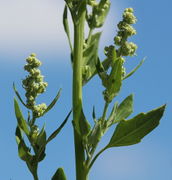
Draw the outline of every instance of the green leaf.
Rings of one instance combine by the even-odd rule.
[[[36,149],[37,147],[36,157],[38,162],[42,161],[45,157],[46,156],[45,152],[46,144],[46,138],[45,125],[44,125],[39,134],[36,141]]]
[[[63,168],[58,168],[56,172],[52,178],[51,180],[67,180],[66,176],[64,172]]]
[[[126,119],[133,111],[133,96],[132,94],[128,96],[119,106],[118,108],[117,106],[116,115],[114,119],[114,123],[120,122],[122,120]]]
[[[88,144],[93,148],[96,147],[96,146],[99,142],[100,141],[102,136],[103,136],[103,133],[101,121],[97,121],[94,126],[92,130],[91,131],[91,132],[88,137],[87,140]]]
[[[49,137],[47,140],[46,144],[56,137],[59,133],[66,123],[72,111],[70,111],[67,116],[63,122],[59,127],[59,128],[54,131]]]
[[[19,146],[20,141],[24,138],[23,137],[22,132],[18,126],[17,126],[15,134],[16,136],[16,141]]]
[[[108,79],[108,76],[105,70],[103,65],[100,61],[99,58],[96,65],[96,69],[99,76],[102,81],[103,84],[104,82],[104,81]]]
[[[65,5],[63,16],[63,23],[64,29],[66,33],[69,43],[71,50],[72,52],[72,45],[70,37],[70,33],[68,19],[68,7]]]
[[[110,102],[114,99],[113,98],[117,96],[121,88],[122,84],[122,69],[123,63],[122,59],[117,59],[114,63],[113,68],[112,66],[112,70],[108,79],[105,79],[103,82],[103,84],[106,88],[104,96],[106,101],[109,102]]]
[[[139,143],[144,136],[145,136],[158,126],[160,120],[163,115],[165,109],[165,105],[162,106],[146,113],[141,113],[131,119],[126,121],[124,120],[120,122],[117,126],[113,135],[108,145],[107,144],[107,148],[121,146],[126,146],[135,144]]]
[[[104,68],[106,71],[110,68],[111,64],[111,60],[108,58],[106,58],[106,59],[102,61],[102,64]]]
[[[62,89],[60,89],[57,94],[53,101],[49,104],[51,105],[48,105],[47,109],[44,111],[43,115],[52,109],[58,100],[60,96],[61,90]]]
[[[26,107],[27,107],[27,106],[22,99],[15,86],[15,83],[13,83],[13,88],[16,95],[22,104]]]
[[[107,121],[107,127],[109,127],[114,124],[115,119],[116,115],[117,108],[118,106],[118,102],[115,102],[114,106],[113,107],[110,115]]]
[[[23,116],[18,103],[16,98],[14,98],[14,104],[15,114],[17,119],[18,125],[26,134],[28,136],[29,135],[29,131],[28,126]]]
[[[94,122],[96,122],[96,116],[95,111],[95,107],[93,105],[92,119],[93,117]]]
[[[145,61],[145,57],[134,69],[123,78],[123,80],[126,79],[135,73],[141,66],[144,62]]]
[[[93,59],[97,59],[97,54],[99,41],[101,36],[101,32],[96,32],[98,33],[93,34],[91,37],[89,44],[88,44],[86,49],[84,50],[83,55],[84,60],[83,61],[83,65],[87,65],[88,63],[92,61],[92,57]],[[95,63],[95,60],[94,61]]]
[[[44,125],[39,134],[37,137],[36,144],[40,146],[39,147],[46,143],[46,138],[45,125]]]
[[[46,156],[45,151],[46,138],[45,125],[44,125],[39,134],[36,141],[37,153],[36,152],[37,157],[37,161],[39,161],[39,162],[43,160],[45,157]]]
[[[31,154],[29,149],[26,145],[23,140],[21,140],[18,146],[18,154],[21,159],[27,162],[28,162],[32,161],[33,157]]]
[[[86,119],[83,111],[82,109],[80,117],[79,122],[80,133],[82,137],[85,137],[89,134],[91,127],[88,121]]]
[[[83,73],[83,85],[84,85],[95,75],[96,71],[96,66],[98,59],[98,50],[99,42],[101,34],[101,32],[99,32],[97,33],[92,35],[91,38],[90,43],[89,43],[87,48],[84,50],[83,55],[83,68],[88,67],[87,73]]]

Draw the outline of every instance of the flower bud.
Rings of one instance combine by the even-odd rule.
[[[124,21],[129,24],[135,24],[137,20],[133,13],[126,11],[124,11],[123,16]]]
[[[120,36],[115,36],[114,41],[115,44],[119,46],[120,46],[122,41],[122,37]]]
[[[126,43],[121,46],[121,55],[126,56],[133,56],[134,55],[137,48],[137,45],[131,42],[130,43],[126,42],[124,42]]]

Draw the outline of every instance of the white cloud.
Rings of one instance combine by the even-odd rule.
[[[12,52],[12,51],[19,52],[23,51],[27,49],[33,49],[36,47],[42,48],[43,50],[47,50],[54,47],[60,51],[64,51],[68,45],[65,33],[64,33],[62,21],[62,17],[64,5],[64,0],[4,0],[0,0],[0,49]],[[108,18],[104,28],[103,27],[104,34],[102,38],[103,42],[107,40],[115,30],[115,24],[119,18],[116,18],[117,13],[116,9],[118,8],[115,4],[115,9],[113,7]],[[115,10],[115,14],[113,13]]]
[[[1,42],[6,45],[11,43],[14,44],[25,44],[30,43],[35,44],[33,43],[39,44],[38,41],[41,43],[47,41],[51,41],[55,40],[62,41],[64,35],[61,23],[62,14],[63,10],[63,1],[59,3],[59,2],[53,0],[49,1],[45,0],[8,0],[4,1],[0,1],[0,23],[1,35],[0,33]]]

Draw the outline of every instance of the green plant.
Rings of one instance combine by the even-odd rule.
[[[141,113],[130,119],[126,119],[133,113],[133,96],[132,94],[125,98],[121,103],[113,102],[115,98],[119,93],[121,89],[124,80],[133,75],[142,64],[144,60],[139,63],[137,67],[127,74],[124,65],[125,67],[125,57],[134,56],[137,48],[137,45],[132,42],[128,42],[128,38],[136,34],[136,30],[132,26],[137,21],[132,8],[126,8],[123,14],[123,19],[118,24],[118,30],[117,34],[114,38],[114,44],[104,48],[105,59],[101,61],[98,54],[99,42],[101,36],[101,32],[94,33],[94,30],[103,26],[105,20],[110,8],[110,0],[101,0],[97,3],[96,0],[65,0],[65,6],[63,16],[64,29],[67,35],[71,52],[71,61],[73,69],[73,103],[72,107],[73,111],[73,121],[72,121],[74,133],[75,156],[76,170],[76,180],[88,180],[88,176],[91,168],[98,157],[106,150],[113,147],[126,146],[132,145],[140,142],[142,138],[152,131],[153,129],[157,127],[165,109],[165,105],[152,110],[146,113]],[[34,104],[37,94],[42,93],[47,85],[44,82],[40,92],[37,92],[34,96],[26,93],[27,101],[25,105],[14,85],[14,89],[18,98],[25,107],[32,111],[32,118],[30,118],[30,114],[28,114],[28,121],[24,120],[24,119],[16,99],[14,100],[15,106],[15,110],[18,123],[16,134],[19,150],[19,156],[24,160],[35,179],[38,179],[37,174],[37,165],[45,156],[44,152],[47,142],[50,142],[46,138],[44,127],[39,133],[35,124],[37,118],[45,114],[54,105],[58,98],[58,94],[50,106],[46,107],[45,104],[37,105]],[[82,104],[83,95],[82,94],[82,88],[96,75],[98,75],[105,90],[102,92],[104,100],[104,108],[102,112],[102,116],[97,119],[95,111],[93,108],[93,114],[94,126],[92,127],[84,114],[84,110]],[[111,138],[105,147],[95,154],[97,147],[102,138],[108,130],[113,124],[117,124]],[[32,74],[39,74],[39,71],[35,70],[32,72],[35,67],[27,65],[24,67],[31,75],[23,81],[23,85],[27,92],[33,92],[28,90],[31,86],[28,82],[32,76]],[[59,168],[51,179],[56,180],[65,180],[67,179],[62,168]],[[68,22],[68,13],[69,11],[72,18],[74,30],[74,42],[71,41],[70,28]],[[30,142],[34,152],[34,156],[30,154],[30,150],[26,145],[22,136],[23,131]],[[51,137],[55,137],[62,128],[70,114],[70,112],[62,125],[58,129]],[[34,61],[36,56],[32,54],[27,60],[28,63]],[[86,36],[85,29],[85,24],[87,23],[89,30],[88,36]],[[109,106],[112,102],[114,104],[110,114],[108,114]],[[36,135],[36,140],[34,139]]]
[[[47,107],[45,103],[40,104],[36,105],[36,97],[40,94],[44,93],[48,84],[45,82],[40,70],[38,68],[42,63],[37,59],[35,54],[32,54],[26,59],[27,63],[24,67],[25,70],[29,72],[29,75],[22,81],[22,85],[26,92],[25,94],[26,98],[26,103],[23,101],[14,84],[13,85],[14,90],[18,98],[23,105],[27,108],[28,112],[28,117],[25,119],[23,115],[17,100],[18,99],[14,98],[14,105],[15,113],[17,120],[16,136],[16,140],[18,145],[18,154],[21,159],[26,162],[28,168],[32,174],[34,178],[34,180],[38,180],[38,176],[37,171],[39,162],[43,160],[46,156],[45,152],[47,144],[53,139],[54,139],[61,130],[67,121],[68,117],[69,117],[71,112],[70,111],[66,118],[60,126],[47,138],[45,128],[45,124],[40,131],[36,121],[37,119],[45,115],[49,111],[53,108],[59,98],[61,89],[53,100]],[[30,142],[27,146],[27,139]]]

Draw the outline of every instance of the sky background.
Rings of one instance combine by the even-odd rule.
[[[121,17],[123,10],[127,7],[134,7],[138,22],[135,26],[138,33],[132,40],[138,45],[137,56],[127,60],[127,71],[129,71],[138,64],[143,57],[147,57],[145,62],[135,75],[124,81],[122,91],[117,99],[120,103],[129,94],[134,93],[134,112],[131,117],[141,112],[146,112],[167,102],[167,108],[159,126],[150,134],[143,139],[141,143],[132,146],[126,147],[113,148],[106,151],[98,158],[91,171],[90,176],[90,180],[102,180],[106,179],[111,180],[172,180],[172,103],[171,94],[172,90],[171,75],[172,59],[171,61],[172,45],[171,46],[172,38],[171,34],[172,30],[171,12],[172,0],[145,1],[131,0],[117,0],[112,2],[112,4],[110,12],[104,27],[100,29],[103,33],[100,44],[100,56],[103,60],[103,47],[112,44],[117,29],[116,26]],[[16,83],[17,88],[24,98],[24,91],[21,87],[21,81],[27,74],[23,69],[26,57],[34,51],[43,63],[41,69],[44,76],[49,85],[45,94],[38,97],[38,102],[45,102],[48,104],[55,96],[59,88],[62,88],[62,93],[60,99],[54,109],[47,114],[44,118],[38,119],[38,124],[42,126],[45,121],[48,135],[59,126],[71,108],[71,86],[72,74],[68,42],[63,30],[62,21],[62,16],[64,4],[62,0],[0,0],[0,145],[0,180],[31,180],[32,176],[26,167],[25,163],[18,158],[17,146],[15,140],[15,133],[16,121],[13,108],[13,103],[14,93],[12,87],[12,82]],[[71,117],[66,126],[57,138],[47,146],[47,155],[44,161],[40,163],[39,170],[39,174],[40,180],[50,180],[52,176],[58,167],[64,167],[68,180],[75,180],[73,137],[72,132]],[[83,102],[86,115],[91,122],[92,107],[95,105],[97,116],[101,115],[103,106],[102,89],[100,80],[96,76],[83,90],[84,97]],[[100,145],[99,149],[107,143],[114,129],[114,126],[107,134]],[[26,118],[26,110],[22,108],[23,112]]]

